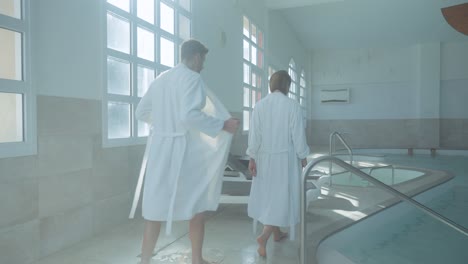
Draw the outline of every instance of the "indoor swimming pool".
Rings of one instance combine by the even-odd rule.
[[[424,177],[426,174],[426,172],[412,168],[399,168],[388,166],[384,166],[386,167],[367,168],[360,169],[378,180],[388,185],[395,185],[413,180],[420,177]],[[348,172],[344,172],[333,176],[333,184],[341,185],[356,186],[370,186],[369,182],[359,177],[350,176]]]
[[[427,215],[406,202],[402,202],[378,213],[336,233],[325,239],[320,243],[317,253],[317,259],[319,264],[342,263],[353,264],[384,264],[388,263],[411,264],[434,264],[439,263],[464,264],[468,258],[468,237]],[[438,155],[434,157],[428,155],[417,155],[411,156],[405,155],[391,154],[384,157],[384,162],[398,166],[409,166],[422,169],[419,171],[429,170],[446,171],[456,177],[438,186],[432,188],[416,196],[416,200],[440,214],[463,226],[468,228],[468,156]],[[411,174],[417,178],[424,175],[418,175],[417,170],[407,176],[411,178]],[[379,177],[388,177],[388,175],[380,175]]]

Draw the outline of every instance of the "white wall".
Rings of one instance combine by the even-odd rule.
[[[269,35],[267,36],[268,42],[268,51],[267,55],[269,58],[269,63],[278,70],[287,70],[291,58],[293,58],[296,64],[296,68],[298,75],[304,70],[306,74],[306,79],[308,79],[310,53],[300,41],[284,18],[282,13],[278,11],[269,11]]]
[[[32,0],[31,5],[31,17],[32,81],[33,87],[39,95],[67,97],[89,99],[101,99],[103,73],[102,69],[103,57],[102,59],[103,42],[106,38],[101,34],[104,21],[101,6],[106,1],[96,0],[65,1],[61,0],[44,0],[38,1]]]
[[[463,42],[445,43],[441,44],[441,98],[440,105],[442,118],[468,118],[468,102],[467,104],[468,96],[468,41]]]
[[[464,101],[468,96],[468,42],[455,42],[451,43],[422,43],[414,46],[406,47],[338,50],[313,50],[311,58],[312,98],[312,118],[317,120],[387,119],[468,118],[468,104]],[[350,104],[320,104],[320,89],[341,89],[350,88]]]
[[[418,53],[417,47],[410,47],[382,48],[338,50],[313,50],[311,58],[312,100],[311,119],[331,120],[336,119],[392,119],[415,118],[417,114],[417,108],[415,104],[416,96]],[[350,88],[350,104],[320,104],[320,89],[342,89]]]

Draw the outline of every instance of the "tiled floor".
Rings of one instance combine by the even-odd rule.
[[[252,264],[256,263],[269,264],[298,264],[299,247],[297,241],[286,240],[277,243],[270,240],[267,246],[267,258],[260,258],[256,252],[257,247],[252,229],[252,221],[247,215],[247,205],[221,205],[218,211],[210,215],[207,220],[204,248],[204,255],[206,259],[214,263],[231,264]],[[134,264],[138,263],[143,226],[143,220],[133,220],[111,231],[40,260],[35,264]],[[188,222],[178,222],[174,223],[172,235],[168,236],[164,234],[164,226],[162,227],[161,234],[156,249],[153,263],[162,264],[190,264],[190,242],[188,236]]]

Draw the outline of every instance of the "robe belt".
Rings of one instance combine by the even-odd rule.
[[[148,137],[146,147],[145,149],[141,167],[140,170],[139,176],[133,200],[132,207],[130,213],[129,218],[133,219],[135,214],[136,209],[138,205],[144,178],[146,170],[147,162],[152,140],[152,134],[151,131]]]

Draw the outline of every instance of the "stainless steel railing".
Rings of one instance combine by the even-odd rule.
[[[408,202],[415,207],[425,213],[444,224],[454,229],[464,235],[468,237],[468,229],[443,216],[406,195],[389,186],[356,168],[353,166],[338,158],[330,156],[322,156],[311,161],[305,168],[302,173],[301,192],[301,221],[300,225],[301,229],[300,248],[300,264],[307,264],[305,248],[307,232],[307,227],[305,219],[306,213],[306,195],[305,184],[306,180],[310,179],[309,173],[319,162],[331,162],[356,175],[374,184],[374,185],[387,191],[401,199]]]
[[[373,171],[379,169],[387,168],[391,168],[392,174],[391,173],[392,178],[391,176],[391,181],[392,185],[394,185],[395,179],[395,169],[393,165],[388,165],[384,166],[379,166],[370,168],[369,173],[367,173],[371,176]]]
[[[349,161],[352,166],[353,164],[353,152],[349,145],[347,143],[339,132],[335,131],[330,134],[329,139],[329,156],[333,156],[336,150],[336,142],[335,138],[338,138],[348,151],[350,159]],[[329,165],[329,182],[330,188],[332,185],[332,162],[330,162]]]

